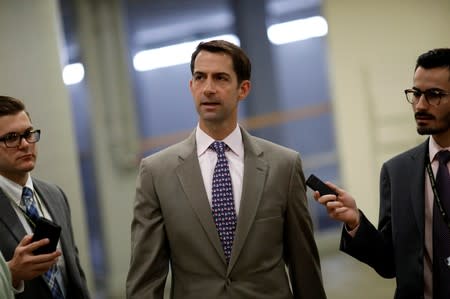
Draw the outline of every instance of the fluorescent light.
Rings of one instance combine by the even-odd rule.
[[[217,39],[226,40],[235,44],[239,45],[240,41],[236,35],[229,34],[209,38],[162,47],[139,52],[134,56],[133,61],[134,68],[138,71],[146,71],[154,69],[168,67],[188,63],[190,62],[192,53],[200,42]]]
[[[275,24],[269,27],[267,31],[268,37],[270,41],[274,44],[279,45],[288,43],[307,39],[315,37],[325,36],[328,31],[328,26],[326,21],[323,17],[319,16],[309,17],[311,18],[300,19],[283,23]]]
[[[67,85],[71,85],[76,84],[82,81],[84,77],[84,73],[85,74],[83,65],[80,63],[73,63],[75,64],[70,64],[65,66],[63,70],[63,80],[66,86]]]

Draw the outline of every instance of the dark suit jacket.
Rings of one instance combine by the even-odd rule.
[[[425,179],[425,160],[428,149],[428,140],[420,145],[397,156],[386,162],[381,169],[380,184],[380,210],[378,230],[362,215],[360,226],[353,240],[343,229],[341,241],[341,250],[374,268],[380,275],[386,278],[396,278],[397,285],[395,295],[396,299],[424,298],[424,258],[425,246],[424,241],[425,219],[425,189],[424,185]]]
[[[245,151],[243,187],[237,226],[230,263],[227,265],[212,215],[201,174],[196,150],[195,133],[182,142],[144,159],[141,164],[137,184],[134,217],[132,224],[132,256],[127,282],[127,298],[162,299],[170,262],[172,273],[171,299],[196,299],[200,298],[217,299],[287,299],[293,298],[316,299],[326,298],[321,277],[319,256],[314,239],[312,225],[306,199],[304,178],[298,153],[250,135],[241,129]],[[285,266],[289,268],[292,289],[291,293]]]
[[[62,227],[61,236],[60,240],[66,268],[68,284],[66,286],[66,299],[82,299],[89,298],[89,296],[84,273],[80,265],[78,255],[78,250],[75,244],[71,223],[70,209],[64,192],[58,187],[33,178],[33,185],[40,198],[44,203],[53,220]],[[0,248],[6,260],[9,260],[13,257],[14,251],[20,241],[27,233],[12,206],[10,200],[0,188]],[[36,299],[51,298],[51,293],[44,279],[41,276],[29,281],[25,281],[25,288],[24,292],[16,296],[17,299]]]

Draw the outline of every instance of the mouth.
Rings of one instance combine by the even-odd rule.
[[[416,122],[426,122],[431,120],[435,120],[435,117],[433,115],[426,113],[416,113],[415,116]]]
[[[201,105],[213,106],[221,104],[220,103],[220,101],[208,100],[207,101],[203,101],[202,100]]]
[[[34,155],[32,154],[25,154],[27,155],[23,155],[18,158],[20,160],[29,160],[34,159]]]
[[[206,101],[201,103],[201,106],[206,108],[207,110],[208,108],[212,109],[217,107],[220,106],[220,102],[214,101]]]

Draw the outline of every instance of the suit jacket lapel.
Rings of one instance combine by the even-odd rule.
[[[60,243],[65,265],[65,273],[73,286],[82,286],[83,283],[79,274],[79,270],[76,258],[78,252],[73,250],[75,249],[72,237],[73,232],[71,226],[70,211],[66,201],[67,200],[62,190],[56,188],[50,188],[48,184],[37,179],[33,178],[33,185],[41,200],[44,204],[52,219],[56,223],[61,226],[62,229],[60,237]],[[81,288],[79,291],[82,292]]]
[[[231,258],[227,272],[230,273],[239,256],[254,220],[259,205],[266,180],[267,171],[269,167],[266,161],[261,158],[263,152],[251,139],[251,135],[243,129],[241,129],[244,147],[244,164],[243,187],[240,206],[240,211],[238,217],[237,226],[233,245]]]
[[[68,248],[66,237],[66,233],[62,232],[71,232],[67,222],[71,219],[64,219],[63,215],[65,214],[63,208],[63,203],[58,201],[60,200],[55,197],[55,193],[50,191],[45,184],[43,184],[37,180],[33,178],[33,185],[35,190],[38,194],[40,199],[44,204],[52,219],[52,221],[61,226],[62,230],[60,238],[61,245],[64,256],[69,256],[65,253],[65,249]]]
[[[14,236],[18,243],[20,242],[23,237],[26,233],[25,229],[24,229],[20,220],[13,208],[11,204],[11,200],[0,188],[0,210],[3,211],[0,215],[0,222],[3,222],[4,225],[9,228],[11,232]]]
[[[409,189],[411,193],[410,197],[412,202],[412,205],[419,231],[422,236],[424,235],[425,203],[424,197],[425,191],[424,183],[425,177],[425,164],[426,154],[428,151],[428,139],[416,148],[417,150],[410,155],[412,160],[410,164],[411,168],[406,173],[412,174],[410,183],[413,187]],[[408,188],[410,186],[408,183]]]
[[[209,204],[202,177],[196,150],[195,135],[195,130],[188,138],[185,144],[186,146],[179,153],[180,166],[175,170],[181,185],[193,209],[212,244],[225,264],[226,262],[221,243],[217,231],[212,215],[211,208]]]

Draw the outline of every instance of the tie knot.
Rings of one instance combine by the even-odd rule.
[[[210,146],[210,148],[214,150],[217,153],[224,153],[225,151],[228,147],[224,142],[220,141],[214,141]]]
[[[32,199],[33,195],[33,191],[29,188],[28,187],[24,187],[22,191],[21,204],[26,207],[25,208],[26,214],[29,219],[26,219],[31,221],[32,226],[34,226],[39,217],[39,213],[37,209],[35,204]]]
[[[32,196],[33,196],[33,192],[30,188],[26,187],[24,187],[22,193],[22,198],[24,201],[28,201],[31,200]]]
[[[450,160],[450,151],[446,150],[442,150],[444,151],[439,151],[436,155],[437,158],[440,164],[446,165]]]

